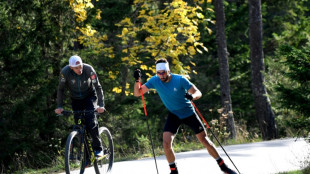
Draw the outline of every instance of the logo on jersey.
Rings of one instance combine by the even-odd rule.
[[[96,76],[92,71],[91,73],[91,77],[90,77],[92,81],[92,83],[96,83]]]
[[[93,81],[96,77],[94,73],[92,76],[91,74],[91,78]]]

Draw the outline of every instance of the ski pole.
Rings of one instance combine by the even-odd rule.
[[[159,174],[157,164],[156,158],[154,150],[154,147],[151,134],[148,122],[147,112],[145,103],[143,93],[141,86],[141,82],[139,81],[138,83],[140,92],[141,92],[142,99],[143,103],[144,111],[146,119],[147,125],[148,130],[150,139],[151,141],[153,156],[155,161],[156,171],[157,169],[157,174]]]
[[[241,174],[240,172],[230,157],[219,141],[218,139],[210,128],[210,127],[202,115],[199,111],[198,109],[193,102],[192,100],[191,102],[192,104],[200,117],[206,125],[208,129],[209,129],[211,133],[218,143],[223,150],[224,152],[232,163],[238,172],[240,174]]]

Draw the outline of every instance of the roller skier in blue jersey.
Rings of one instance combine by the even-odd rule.
[[[135,70],[134,75],[136,82],[134,88],[134,96],[141,96],[140,90],[144,93],[148,92],[150,88],[151,89],[155,89],[159,95],[163,103],[169,112],[163,131],[163,146],[166,157],[170,167],[171,173],[169,174],[178,174],[178,170],[175,160],[176,162],[175,154],[173,150],[172,145],[175,135],[176,135],[181,124],[184,124],[190,127],[195,133],[197,138],[206,148],[208,152],[217,162],[220,168],[224,173],[229,174],[235,174],[235,172],[229,168],[224,162],[215,148],[214,144],[210,141],[208,137],[205,129],[201,121],[197,115],[190,101],[199,99],[202,95],[198,88],[187,79],[183,76],[176,74],[172,74],[170,71],[169,64],[166,59],[163,58],[156,61],[156,75],[152,77],[139,89],[139,84],[141,80],[141,70],[137,69]]]

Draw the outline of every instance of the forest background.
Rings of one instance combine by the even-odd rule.
[[[276,131],[275,136],[265,137],[261,128],[264,123],[259,121],[254,104],[251,71],[252,71],[250,49],[249,4],[248,0],[229,0],[223,1],[225,16],[224,20],[229,70],[229,85],[231,100],[230,116],[234,119],[235,136],[230,138],[231,132],[227,127],[227,113],[223,113],[223,102],[221,97],[220,68],[217,50],[216,27],[214,2],[203,0],[168,0],[146,1],[132,0],[12,0],[0,2],[0,72],[0,173],[10,173],[17,170],[22,171],[30,168],[37,169],[57,165],[62,161],[65,139],[72,127],[73,118],[57,117],[54,111],[56,107],[56,94],[60,69],[68,64],[68,58],[75,54],[80,55],[85,63],[91,64],[97,72],[104,92],[107,113],[99,117],[99,124],[109,128],[113,136],[115,147],[115,157],[119,160],[135,155],[139,157],[143,154],[150,155],[150,143],[141,99],[133,96],[133,72],[136,67],[142,69],[144,82],[155,73],[154,62],[161,57],[166,57],[171,65],[172,72],[186,75],[202,92],[203,96],[195,104],[223,143],[235,143],[250,142],[260,138],[265,140],[291,136],[309,136],[310,124],[309,114],[310,110],[310,36],[310,1],[276,0],[261,1],[263,47],[264,79],[264,86],[268,92],[265,96],[271,106],[274,116]],[[145,97],[153,141],[157,149],[157,153],[161,153],[162,129],[167,113],[156,92],[150,92]],[[181,147],[189,143],[196,143],[193,133],[186,127],[181,127],[175,145]],[[65,109],[70,109],[70,100],[67,96]]]

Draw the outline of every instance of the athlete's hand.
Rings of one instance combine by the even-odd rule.
[[[58,116],[59,115],[65,110],[62,108],[57,108],[56,110],[55,108],[55,112]]]
[[[133,75],[136,81],[140,80],[138,79],[142,77],[141,70],[139,69],[135,69],[134,74]]]
[[[191,101],[192,99],[193,101],[193,98],[192,94],[186,93],[185,96],[185,98]]]
[[[99,113],[103,113],[105,110],[105,108],[103,107],[99,107],[95,110]]]

